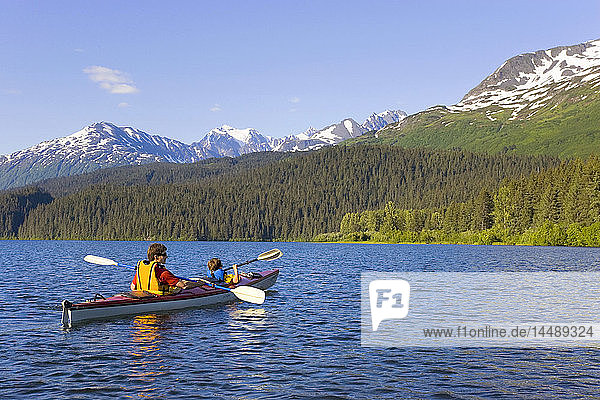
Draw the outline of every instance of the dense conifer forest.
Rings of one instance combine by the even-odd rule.
[[[300,156],[303,153],[261,152],[243,155],[235,158],[228,157],[212,158],[194,163],[185,164],[173,163],[155,163],[132,166],[126,166],[103,169],[84,174],[50,179],[37,183],[36,186],[48,192],[55,198],[74,193],[94,184],[103,184],[109,183],[115,185],[129,186],[134,185],[156,185],[188,182],[199,182],[206,178],[220,175],[225,173],[230,174],[258,167],[289,158]]]
[[[311,240],[316,234],[338,230],[345,214],[382,208],[389,203],[398,209],[412,210],[449,207],[477,198],[480,192],[495,193],[504,178],[526,175],[559,165],[559,160],[545,156],[485,155],[456,150],[439,151],[381,146],[333,146],[316,152],[283,155],[270,153],[238,159],[211,160],[195,165],[155,164],[103,172],[104,178],[93,174],[72,180],[45,182],[40,190],[26,189],[45,201],[38,201],[37,206],[21,207],[23,218],[16,223],[3,224],[2,237],[37,239],[208,240]],[[2,196],[0,205],[7,207],[11,200]]]
[[[24,223],[26,217],[30,211],[43,204],[49,204],[52,200],[52,196],[46,192],[35,188],[27,188],[23,189],[0,192],[0,236],[6,238],[15,238],[18,232],[19,227]]]
[[[339,232],[318,235],[316,241],[362,241],[491,244],[495,243],[564,246],[600,246],[600,159],[595,155],[584,161],[577,159],[566,161],[554,168],[524,177],[507,179],[495,192],[483,187],[477,195],[466,201],[454,203],[444,207],[418,208],[409,208],[390,202],[384,208],[344,214]]]

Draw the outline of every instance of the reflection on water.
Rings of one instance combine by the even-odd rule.
[[[162,337],[162,332],[170,329],[170,325],[168,323],[173,317],[169,314],[150,314],[146,315],[140,315],[135,317],[132,323],[132,330],[133,342],[136,346],[131,353],[132,356],[137,357],[160,356],[160,349],[158,345]]]
[[[241,344],[242,349],[254,347],[260,344],[262,334],[268,327],[268,312],[263,308],[241,308],[245,305],[237,304],[233,304],[229,310],[229,318],[227,322],[228,326],[227,333],[231,340],[237,341]]]
[[[250,326],[251,325],[256,322],[260,322],[264,321],[267,316],[267,311],[263,308],[250,308],[242,309],[235,307],[229,310],[229,314],[233,323],[238,322],[244,323],[245,322],[250,322]]]
[[[162,343],[166,332],[172,329],[170,322],[172,316],[168,314],[150,314],[135,316],[132,322],[131,332],[132,338],[132,347],[129,353],[131,357],[128,360],[128,375],[131,380],[136,380],[143,383],[143,388],[138,389],[137,398],[154,398],[160,394],[160,389],[156,379],[168,373],[168,365],[169,355],[163,350]]]

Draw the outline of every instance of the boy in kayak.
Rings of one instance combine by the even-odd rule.
[[[208,276],[216,281],[215,283],[222,282],[229,285],[236,285],[239,281],[239,275],[236,264],[233,265],[233,274],[225,274],[222,264],[221,260],[217,258],[213,258],[209,260],[207,265],[208,269]]]
[[[158,295],[175,294],[185,289],[201,286],[203,284],[199,283],[180,279],[167,270],[164,265],[168,256],[166,246],[159,243],[154,243],[149,246],[147,253],[148,259],[139,261],[136,268],[136,272],[131,285],[131,290],[143,290]]]

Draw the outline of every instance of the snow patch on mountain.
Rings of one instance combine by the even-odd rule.
[[[120,127],[108,122],[95,123],[68,136],[44,142],[24,150],[18,151],[6,156],[0,156],[0,188],[20,186],[44,179],[84,173],[101,168],[123,165],[135,165],[156,162],[190,163],[213,157],[236,157],[248,153],[268,151],[302,151],[318,149],[325,146],[334,145],[344,140],[358,136],[370,130],[374,123],[380,126],[389,120],[403,117],[404,113],[387,111],[380,114],[375,114],[366,121],[372,121],[375,115],[378,119],[370,124],[368,128],[351,119],[347,119],[319,130],[310,127],[306,132],[281,138],[275,138],[264,136],[253,128],[239,129],[226,125],[211,130],[201,140],[190,145],[162,136],[152,135],[131,127]]]
[[[348,139],[357,137],[367,132],[381,129],[391,123],[397,122],[406,117],[406,113],[400,110],[394,111],[387,110],[379,114],[375,113],[370,116],[363,124],[359,124],[354,120],[350,118],[344,120],[339,123],[327,126],[318,131],[312,128],[302,134],[289,136],[283,139],[273,143],[273,151],[303,151],[319,149],[323,147],[337,144]]]
[[[381,129],[387,125],[393,123],[397,122],[405,118],[407,115],[405,112],[398,110],[395,111],[387,110],[383,112],[378,114],[374,113],[368,118],[364,121],[362,125],[366,131],[376,131]]]
[[[199,156],[218,157],[228,156],[235,157],[248,153],[273,150],[268,138],[262,135],[256,130],[251,128],[241,129],[237,129],[227,125],[222,126],[214,129],[207,133],[203,139],[198,142],[192,143],[191,146]]]
[[[492,106],[513,109],[512,118],[516,118],[523,109],[533,110],[543,106],[548,103],[556,92],[569,90],[575,88],[582,82],[591,82],[594,87],[600,83],[600,40],[594,40],[582,44],[571,46],[565,46],[519,55],[508,60],[504,63],[493,73],[472,90],[457,104],[447,108],[453,112],[459,112],[475,110]]]

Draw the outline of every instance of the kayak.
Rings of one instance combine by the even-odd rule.
[[[79,303],[73,303],[67,300],[62,301],[62,327],[69,328],[78,322],[96,319],[101,319],[115,316],[124,315],[167,311],[230,302],[236,299],[235,294],[230,291],[206,285],[183,290],[177,294],[158,296],[147,292],[139,291],[122,293],[107,298],[97,295],[91,300]],[[251,286],[264,290],[269,288],[275,284],[279,273],[279,269],[275,269],[253,274],[242,278],[237,286]]]

